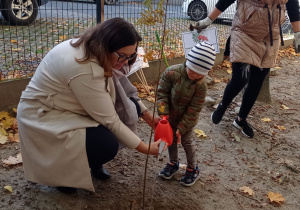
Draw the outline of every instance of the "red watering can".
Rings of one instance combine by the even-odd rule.
[[[154,138],[154,142],[160,139],[163,141],[160,144],[159,152],[161,153],[161,152],[165,145],[166,142],[170,147],[173,142],[173,131],[168,121],[166,116],[163,116],[163,117],[159,122],[155,130]]]

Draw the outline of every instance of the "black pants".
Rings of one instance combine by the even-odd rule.
[[[89,165],[91,169],[96,170],[102,167],[102,165],[108,162],[114,158],[117,154],[119,146],[119,143],[117,138],[110,130],[105,127],[101,125],[97,126],[99,127],[92,127],[86,128],[86,149]]]
[[[242,89],[248,82],[248,84],[243,95],[242,104],[239,113],[239,118],[246,119],[252,108],[257,98],[261,88],[264,80],[270,69],[271,68],[267,68],[261,69],[255,66],[250,65],[250,70],[245,76],[245,72],[243,69],[246,65],[242,63],[232,63],[232,79],[227,85],[225,89],[222,101],[222,106],[227,107]]]

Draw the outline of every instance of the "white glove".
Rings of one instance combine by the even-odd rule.
[[[198,28],[196,28],[198,33],[200,33],[202,29],[204,29],[208,27],[213,21],[208,17],[204,18],[206,19],[200,20],[200,21],[196,23],[196,27]]]
[[[295,37],[294,41],[294,45],[295,51],[296,53],[300,53],[300,32],[296,32],[295,34],[294,32],[294,37]]]

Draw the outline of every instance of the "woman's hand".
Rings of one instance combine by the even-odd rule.
[[[155,117],[153,119],[153,114],[148,111],[143,115],[142,119],[144,119],[149,126],[150,126],[151,128],[153,123],[153,128],[155,131],[155,129],[158,124],[160,120],[159,118]]]
[[[149,154],[156,156],[160,155],[159,154],[159,146],[162,141],[160,138],[159,140],[150,144],[150,147]],[[136,147],[136,151],[137,150],[142,153],[147,154],[148,152],[149,145],[145,143],[142,140],[139,145]],[[167,144],[163,147],[165,148],[161,151],[163,151],[167,149]]]

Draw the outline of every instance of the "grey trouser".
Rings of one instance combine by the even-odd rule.
[[[185,151],[187,160],[187,166],[190,167],[195,168],[196,166],[196,161],[195,146],[193,143],[193,134],[192,130],[191,130],[186,133],[186,134],[181,136],[181,143]],[[170,162],[177,162],[178,160],[178,149],[176,133],[177,128],[172,128],[173,130],[173,143],[169,148],[168,146],[169,156]]]

